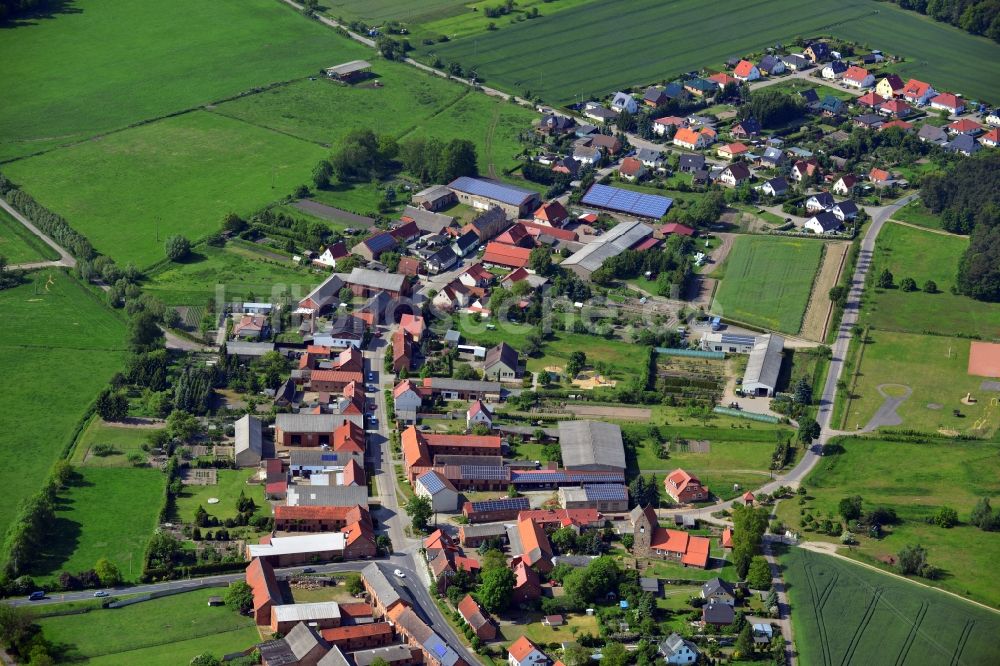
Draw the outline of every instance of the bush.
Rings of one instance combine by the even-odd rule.
[[[166,257],[172,261],[179,261],[185,258],[190,254],[191,248],[191,243],[187,238],[181,235],[174,235],[167,238],[165,244],[165,249]]]

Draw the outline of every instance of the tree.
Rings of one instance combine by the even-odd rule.
[[[743,628],[741,629],[734,646],[734,656],[736,656],[741,660],[748,659],[753,653],[753,641],[751,631],[751,627],[749,623],[744,623]]]
[[[429,498],[420,496],[414,496],[404,505],[404,509],[410,517],[413,530],[417,532],[423,532],[427,529],[428,521],[433,513],[433,509]]]
[[[923,285],[922,289],[925,293],[932,294],[938,293],[938,287],[935,281],[931,280],[927,280]]]
[[[509,605],[515,582],[513,571],[505,566],[494,566],[487,569],[483,568],[480,578],[480,583],[477,588],[475,598],[488,611],[495,614],[505,611]]]
[[[808,405],[812,403],[812,386],[806,377],[802,377],[796,384],[794,390],[794,399],[796,403],[803,405]]]
[[[118,585],[122,580],[120,571],[117,566],[112,563],[106,558],[100,558],[95,565],[95,570],[102,586],[111,587]]]
[[[327,188],[330,184],[330,180],[333,175],[333,169],[329,161],[325,159],[318,162],[314,168],[312,174],[313,184],[319,189]]]
[[[547,247],[543,245],[535,248],[531,250],[529,257],[528,267],[537,274],[543,276],[547,276],[551,270],[552,266],[552,260],[551,253]]]
[[[567,376],[572,379],[576,377],[586,364],[586,354],[581,351],[573,351],[570,355],[565,368]]]
[[[947,528],[951,528],[958,524],[958,516],[955,509],[948,507],[940,507],[933,518],[933,522],[940,527]]]
[[[526,356],[531,357],[537,356],[541,352],[542,346],[542,340],[539,334],[534,332],[526,335],[522,351]]]
[[[189,663],[190,666],[221,666],[222,662],[212,654],[206,652],[198,655],[191,659]]]
[[[571,527],[562,527],[551,534],[549,538],[553,546],[562,554],[566,554],[574,552],[576,548],[577,534]]]
[[[747,582],[752,589],[765,590],[770,589],[772,577],[770,567],[766,559],[762,556],[753,556],[747,575]]]
[[[564,652],[562,661],[568,666],[588,666],[593,663],[591,657],[591,650],[577,643],[572,643]]]
[[[630,551],[634,545],[634,534],[627,533],[621,536],[621,540],[623,547]]]
[[[856,520],[861,517],[862,511],[862,498],[859,494],[841,499],[838,505],[838,513],[848,522]]]
[[[992,531],[997,530],[1000,525],[1000,517],[993,512],[989,497],[983,497],[978,500],[971,514],[970,523],[985,531]]]
[[[582,606],[592,601],[604,600],[608,592],[617,591],[621,576],[621,571],[617,563],[611,556],[601,556],[591,561],[587,567],[573,569],[566,578],[564,582],[566,595],[576,606]]]
[[[31,633],[33,621],[31,614],[25,609],[2,603],[0,607],[0,640],[5,647],[16,647],[28,639]]]
[[[441,157],[441,182],[449,182],[461,176],[478,176],[477,165],[477,158],[474,144],[470,141],[465,139],[454,139],[447,144]]]
[[[135,314],[128,322],[128,335],[127,339],[130,350],[136,353],[151,352],[162,347],[164,336],[163,332],[159,327],[159,321],[155,314],[147,310]]]
[[[227,606],[236,612],[243,614],[249,612],[253,607],[253,590],[245,581],[235,581],[229,585],[226,591],[225,598],[225,602]]]
[[[798,440],[804,444],[811,444],[813,440],[819,437],[821,433],[821,428],[814,418],[806,416],[799,419],[799,425],[797,434]]]
[[[363,582],[360,576],[356,574],[352,574],[347,577],[346,586],[348,593],[354,596],[364,593],[365,589]]]
[[[887,289],[894,287],[894,275],[887,269],[883,269],[878,277],[877,284],[878,288]]]
[[[900,289],[905,292],[912,292],[917,291],[918,288],[915,280],[910,277],[906,277],[901,280],[900,285]]]
[[[179,261],[186,258],[190,254],[191,248],[191,244],[189,240],[182,235],[172,235],[165,240],[165,253],[167,258],[171,261]]]
[[[603,657],[601,663],[602,666],[625,666],[629,663],[629,653],[621,643],[615,642],[607,642],[602,651]]]
[[[95,408],[99,416],[106,421],[123,421],[128,415],[128,409],[129,407],[127,398],[122,392],[116,391],[106,388],[99,395],[96,402]]]
[[[738,505],[733,508],[732,520],[734,525],[732,541],[733,545],[732,557],[737,573],[742,580],[746,578],[754,556],[760,554],[762,540],[768,524],[769,510],[764,508],[758,508],[742,505]]]
[[[928,566],[927,559],[927,552],[925,548],[918,544],[916,545],[909,545],[900,550],[898,554],[898,565],[900,572],[906,575],[922,575]]]

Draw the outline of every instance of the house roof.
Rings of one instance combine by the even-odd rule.
[[[522,267],[527,265],[530,257],[531,250],[527,248],[523,248],[493,241],[488,244],[482,258],[484,263],[513,267]]]
[[[916,79],[909,79],[903,87],[902,92],[903,95],[909,97],[923,97],[931,87],[929,83],[923,82]]]
[[[644,165],[637,159],[633,157],[626,157],[621,162],[619,168],[619,172],[627,176],[634,176],[643,171],[644,171]]]
[[[447,185],[450,189],[474,196],[495,200],[510,205],[520,206],[537,197],[537,193],[531,190],[486,179],[461,176]]]
[[[720,152],[726,152],[734,156],[743,154],[749,151],[749,148],[744,144],[740,142],[735,142],[726,145],[719,149]]]
[[[475,630],[490,623],[487,615],[471,596],[467,594],[459,603],[457,609],[462,616]]]
[[[454,217],[436,212],[429,211],[420,207],[408,205],[404,210],[401,217],[402,220],[414,222],[418,228],[424,231],[432,233],[439,233],[444,229],[454,224]]]
[[[282,596],[272,566],[265,560],[258,558],[252,560],[246,569],[246,582],[252,589],[254,610],[260,609],[269,603],[273,605],[282,603]]]
[[[749,117],[733,125],[732,130],[735,133],[737,129],[748,135],[752,135],[759,134],[761,130],[759,123],[754,117]]]
[[[887,171],[877,168],[872,168],[869,174],[869,180],[876,182],[882,182],[890,180],[891,176]]]
[[[676,234],[684,236],[693,236],[695,231],[694,229],[683,224],[675,222],[671,222],[664,225],[660,228],[660,232],[664,235]]]
[[[559,222],[568,218],[568,213],[563,205],[557,199],[549,202],[544,203],[534,212],[533,217],[551,222]]]
[[[400,274],[392,273],[386,273],[363,268],[355,267],[345,281],[347,284],[367,287],[372,289],[376,289],[388,291],[400,291],[405,281],[405,276]]]
[[[828,192],[823,191],[810,196],[807,201],[814,201],[819,205],[825,208],[832,206],[835,202],[833,196]]]
[[[858,104],[871,107],[876,107],[883,104],[885,100],[882,96],[873,91],[869,91],[858,98]]]
[[[960,133],[974,132],[982,129],[982,125],[966,118],[962,118],[951,123],[947,126],[950,131]]]
[[[707,79],[717,84],[721,88],[730,83],[734,84],[739,83],[739,80],[732,76],[723,72],[722,72],[711,75]]]
[[[718,577],[714,577],[702,585],[701,590],[702,596],[707,598],[714,595],[725,594],[731,597],[735,597],[735,591],[733,587],[729,582],[725,581]]]
[[[366,566],[362,571],[362,576],[378,602],[382,607],[388,608],[401,599],[399,593],[378,564],[373,562]]]
[[[734,608],[727,603],[711,603],[707,604],[702,607],[702,617],[704,622],[720,625],[727,625],[733,622],[735,615]]]
[[[669,487],[675,487],[678,493],[682,492],[690,485],[701,485],[700,480],[695,476],[690,474],[681,468],[677,468],[665,478],[665,484]]]
[[[728,172],[737,180],[745,180],[751,177],[751,173],[748,167],[742,163],[737,163],[727,166],[723,171],[723,173]]]
[[[787,181],[784,176],[780,176],[767,180],[764,185],[770,185],[773,190],[777,193],[781,193],[787,191],[788,187]]]
[[[784,338],[776,334],[769,334],[759,338],[749,356],[743,380],[744,386],[759,384],[772,387],[776,386],[782,362],[782,352],[784,345]],[[820,215],[832,215],[827,212]]]
[[[582,421],[560,421],[558,425],[559,431],[559,440],[564,466],[568,468],[592,465],[603,465],[622,469],[626,467],[625,457],[620,426],[598,421],[580,420]]]
[[[397,239],[389,232],[379,232],[361,242],[361,244],[368,248],[371,253],[377,253],[385,252],[397,246]]]
[[[756,66],[751,62],[747,60],[741,60],[734,69],[734,75],[737,77],[742,77],[744,78],[750,75]]]
[[[235,452],[238,453],[249,450],[259,455],[262,453],[262,422],[257,418],[250,415],[246,415],[235,422],[234,426],[235,432]]]
[[[508,651],[511,657],[520,662],[524,660],[531,652],[535,651],[542,652],[541,648],[525,636],[522,636],[509,646]]]
[[[850,66],[844,74],[844,80],[860,83],[870,76],[868,70],[864,68],[856,66]]]
[[[887,81],[891,89],[895,92],[903,89],[905,85],[901,78],[895,74],[889,74],[881,79],[880,81]]]

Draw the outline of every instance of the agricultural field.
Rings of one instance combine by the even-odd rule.
[[[0,208],[0,256],[5,257],[7,264],[15,264],[59,259],[59,255],[54,250],[33,234],[4,210]]]
[[[982,378],[967,374],[970,343],[968,339],[871,330],[868,343],[861,350],[862,358],[856,386],[852,390],[842,429],[849,431],[865,427],[885,401],[885,396],[902,397],[908,388],[913,392],[894,410],[900,419],[899,427],[946,434],[964,434],[987,435],[995,431],[1000,423],[1000,411],[989,403],[998,394],[981,390]],[[979,400],[976,405],[966,405],[961,402],[969,392]]]
[[[273,0],[223,0],[207,3],[191,0],[179,0],[168,7],[137,0],[76,0],[67,11],[56,11],[51,19],[21,22],[15,29],[6,29],[0,48],[0,60],[6,64],[2,78],[6,101],[0,110],[0,160],[23,156],[227,98],[263,85],[311,76],[324,67],[370,55],[370,49],[340,37],[319,23],[305,19],[291,8]],[[185,48],[176,48],[181,38]]]
[[[246,648],[261,640],[252,619],[238,614],[226,607],[208,607],[208,597],[223,594],[223,588],[207,588],[152,600],[118,609],[97,610],[82,614],[43,618],[38,621],[47,639],[57,645],[66,646],[60,661],[107,665],[125,663],[167,665],[187,663],[194,656],[207,650],[217,655]]]
[[[567,104],[603,96],[622,88],[664,80],[740,54],[759,51],[778,42],[787,43],[796,37],[830,33],[867,43],[872,47],[909,58],[900,69],[905,76],[916,76],[943,88],[958,90],[968,96],[996,95],[991,86],[991,65],[1000,55],[1000,45],[907,11],[868,0],[825,1],[810,3],[807,12],[796,0],[780,0],[764,5],[746,5],[711,13],[712,31],[728,36],[725,40],[704,40],[702,28],[706,19],[704,4],[693,0],[665,3],[654,0],[635,0],[626,7],[611,1],[591,2],[559,12],[558,18],[541,18],[427,47],[416,45],[422,56],[432,52],[446,62],[457,61],[465,67],[474,67],[486,84],[522,94],[528,91],[552,103]],[[631,59],[628,67],[622,67],[617,41],[606,39],[609,29],[618,34],[628,34],[631,47],[645,57]],[[579,44],[589,44],[582,56]]]
[[[27,284],[0,292],[0,367],[8,381],[0,383],[0,401],[8,414],[17,414],[0,431],[0,453],[17,458],[17,466],[7,465],[0,469],[0,486],[5,489],[8,504],[13,507],[40,488],[52,465],[68,445],[83,414],[98,392],[121,366],[123,361],[125,325],[116,313],[106,308],[102,300],[64,272],[49,270],[30,273]],[[5,533],[14,511],[0,512],[0,533]]]
[[[307,181],[313,165],[328,152],[321,146],[212,113],[198,111],[106,136],[102,138],[6,165],[3,172],[50,209],[62,215],[101,251],[123,264],[131,261],[143,268],[164,258],[164,239],[173,234],[182,234],[194,240],[219,230],[223,216],[230,211],[246,214],[291,192],[294,187]]]
[[[1000,304],[984,302],[950,292],[955,285],[959,262],[969,243],[968,238],[931,232],[896,224],[889,224],[884,227],[876,242],[871,274],[876,277],[887,267],[893,274],[896,287],[891,289],[876,289],[873,283],[867,291],[861,319],[876,328],[897,331],[945,335],[981,336],[990,339],[1000,335]],[[908,276],[915,280],[919,291],[905,292],[899,288],[900,281]],[[927,279],[936,282],[938,293],[927,294],[921,290]]]
[[[833,664],[906,664],[916,666],[944,664],[994,664],[996,653],[995,637],[1000,628],[1000,615],[908,581],[892,577],[831,556],[793,548],[780,557],[788,587],[796,645],[802,663],[829,666]]]
[[[778,519],[807,538],[840,543],[839,539],[802,530],[802,513],[821,519],[837,520],[838,503],[844,497],[859,495],[863,496],[865,511],[880,505],[894,509],[903,522],[889,529],[883,539],[872,539],[863,534],[856,535],[860,543],[850,554],[874,565],[909,544],[920,543],[928,550],[928,561],[944,570],[943,579],[932,583],[945,589],[994,606],[1000,606],[1000,585],[982,576],[1000,556],[1000,544],[995,533],[984,532],[966,522],[979,497],[1000,495],[1000,474],[995,463],[1000,450],[998,442],[937,440],[915,443],[863,438],[846,438],[839,441],[843,452],[825,457],[802,484],[808,489],[807,504],[782,500],[777,509]],[[955,509],[961,522],[953,528],[945,529],[925,522],[943,505]]]
[[[57,500],[55,533],[59,535],[33,564],[32,575],[55,575],[64,570],[74,572],[92,568],[99,558],[106,557],[119,568],[125,581],[135,581],[141,572],[147,544],[158,523],[159,510],[164,500],[165,476],[159,469],[133,468],[84,467],[76,469],[80,477]]]
[[[100,467],[121,467],[129,465],[128,456],[133,453],[142,453],[141,448],[155,429],[143,427],[128,427],[104,422],[99,416],[94,416],[80,437],[74,449],[71,461],[75,466]],[[101,445],[111,446],[110,452],[100,454],[95,451],[102,451]]]
[[[793,334],[799,334],[822,253],[823,242],[807,239],[790,239],[755,236],[741,236],[736,239],[726,261],[725,276],[718,288],[711,312],[727,318],[768,329]]]
[[[282,263],[274,259],[266,259],[251,250],[230,242],[224,249],[202,244],[195,247],[190,258],[180,263],[167,264],[149,276],[143,290],[155,296],[168,305],[199,305],[215,297],[219,286],[223,287],[226,301],[253,298],[267,299],[283,294],[290,289],[293,296],[305,295],[325,276],[297,266],[289,260]]]

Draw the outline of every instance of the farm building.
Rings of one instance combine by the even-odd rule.
[[[408,205],[404,210],[401,217],[402,221],[415,223],[418,229],[425,233],[431,233],[435,234],[440,233],[445,229],[454,225],[455,221],[454,217],[442,214],[416,206]]]
[[[658,195],[646,194],[599,184],[593,184],[581,200],[581,204],[647,219],[658,219],[667,213],[673,202],[671,198]]]
[[[757,340],[756,336],[717,332],[705,332],[701,338],[700,345],[702,350],[709,351],[731,353],[748,354],[752,351]]]
[[[775,334],[769,334],[759,338],[750,354],[743,380],[742,387],[743,391],[752,395],[768,397],[774,394],[782,362],[784,338]]]
[[[355,296],[364,297],[372,296],[380,292],[384,292],[392,298],[398,298],[402,295],[407,295],[409,286],[405,276],[393,273],[387,273],[361,268],[354,268],[344,282],[352,291]]]
[[[507,540],[505,527],[503,523],[495,522],[497,523],[472,524],[459,526],[459,539],[462,546],[470,548],[476,548],[487,540],[494,539],[498,539],[503,542]],[[465,506],[472,504],[467,502]],[[463,508],[463,515],[465,512],[465,507]]]
[[[595,509],[601,512],[614,513],[621,513],[628,510],[628,492],[625,486],[621,484],[589,484],[577,488],[567,487],[559,489],[559,497],[560,503],[566,509]]]
[[[369,62],[362,60],[356,60],[331,67],[324,70],[328,77],[343,82],[350,82],[360,80],[369,74],[372,66]]]
[[[457,203],[457,198],[454,192],[445,185],[432,185],[417,193],[412,198],[412,203],[417,206],[429,211],[435,212]]]
[[[363,486],[334,486],[308,485],[300,486],[290,485],[287,491],[288,495],[287,500],[288,506],[339,506],[350,507],[367,505],[367,488]]]
[[[316,558],[320,560],[329,560],[343,555],[346,542],[345,534],[338,532],[285,537],[264,537],[268,543],[248,544],[246,548],[247,559],[259,558],[273,566],[289,566],[309,562]]]
[[[531,509],[528,497],[518,497],[516,498],[501,498],[493,500],[487,500],[472,502],[466,502],[463,506],[463,515],[472,523],[485,523],[516,519],[520,511]]]
[[[559,440],[564,466],[568,470],[625,470],[626,464],[621,429],[616,425],[604,422],[584,420],[580,421],[559,421]]]
[[[621,222],[604,235],[589,243],[562,262],[561,266],[572,271],[582,278],[588,279],[593,272],[600,268],[604,261],[638,245],[653,235],[653,229],[647,225],[640,222]]]
[[[234,456],[237,467],[254,467],[258,466],[262,457],[262,445],[263,441],[261,420],[253,416],[247,415],[235,422],[234,426],[235,430]]]
[[[298,623],[303,622],[316,629],[326,629],[339,627],[341,622],[341,615],[339,606],[336,602],[328,601],[329,602],[305,603],[297,603],[274,606],[272,610],[271,628],[273,632],[287,633]]]
[[[485,179],[462,176],[449,183],[448,187],[456,196],[460,202],[481,210],[486,210],[496,207],[503,209],[507,216],[516,218],[527,217],[537,209],[541,203],[539,195],[534,191]]]

